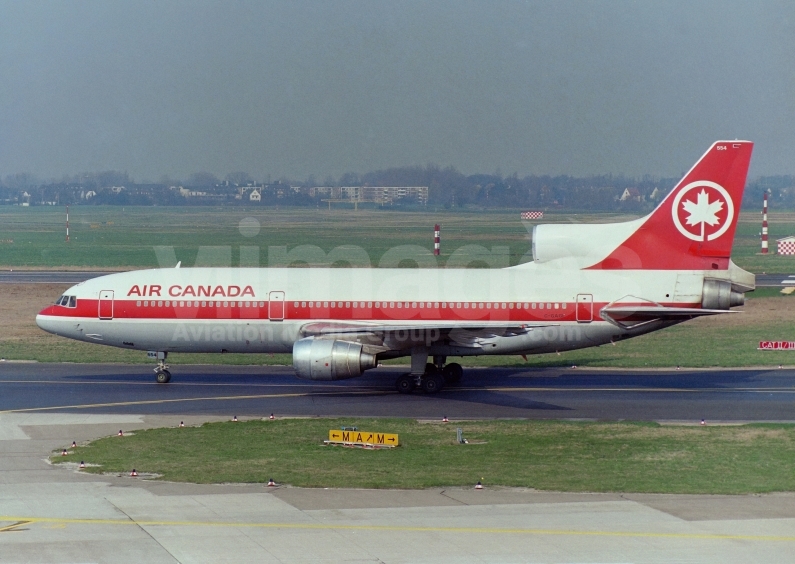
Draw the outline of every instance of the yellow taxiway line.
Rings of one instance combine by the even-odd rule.
[[[226,396],[212,396],[189,398],[174,398],[154,400],[140,400],[86,404],[64,405],[0,410],[0,414],[13,413],[22,413],[71,409],[88,409],[108,407],[120,407],[142,405],[154,405],[172,403],[211,401],[223,401],[280,398],[300,397],[326,395],[335,395],[339,392],[304,392],[300,393],[288,393]],[[379,391],[348,392],[355,395],[379,395],[385,392]]]
[[[268,399],[305,397],[344,394],[364,396],[369,395],[386,395],[397,394],[396,390],[384,388],[364,389],[339,388],[332,391],[323,391],[309,390],[301,392],[242,395],[209,396],[150,400],[138,400],[83,404],[63,405],[0,410],[0,414],[51,411],[70,409],[89,409],[109,407],[126,407],[140,405],[154,405],[174,403]],[[453,392],[469,392],[473,391],[488,392],[596,392],[667,393],[760,393],[795,394],[795,388],[706,388],[694,389],[672,388],[619,388],[583,387],[572,388],[566,387],[545,387],[535,388],[513,387],[486,387],[482,388],[451,388],[444,391]]]
[[[117,519],[81,519],[7,516],[0,516],[0,522],[13,522],[13,524],[0,529],[0,533],[23,525],[40,524],[113,526],[128,525],[143,527],[189,527],[234,528],[284,529],[303,530],[342,530],[388,532],[403,532],[473,534],[483,534],[569,536],[658,538],[690,540],[739,540],[765,542],[795,542],[795,536],[726,534],[710,533],[679,533],[644,531],[621,531],[554,529],[479,527],[435,527],[413,526],[350,525],[340,524],[292,523],[220,522],[147,520],[142,521]]]

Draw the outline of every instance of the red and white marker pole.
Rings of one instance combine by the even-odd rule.
[[[763,203],[762,222],[761,245],[761,254],[768,254],[768,194],[765,190]]]
[[[69,233],[69,207],[67,204],[66,209],[66,242],[70,242]]]
[[[436,224],[434,227],[434,255],[439,257],[440,253],[440,225]]]

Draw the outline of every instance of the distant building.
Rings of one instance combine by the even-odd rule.
[[[335,200],[345,200],[357,202],[375,203],[381,205],[390,205],[400,200],[412,200],[421,205],[426,205],[428,200],[428,187],[419,186],[405,187],[394,187],[352,186],[336,187],[321,186],[305,189],[310,197],[323,197]]]
[[[318,187],[310,187],[308,190],[308,195],[313,198],[320,196],[327,196],[325,197],[331,196],[332,191],[334,187],[320,186]]]
[[[255,202],[260,202],[261,200],[261,196],[260,192],[256,189],[253,189],[249,196],[249,200]]]
[[[626,188],[619,199],[621,201],[635,201],[639,202],[643,200],[643,196],[638,189],[633,187],[634,188]]]
[[[373,201],[380,204],[392,204],[398,200],[413,200],[422,205],[426,205],[428,200],[428,187],[417,186],[411,187],[372,187],[366,186],[360,188],[359,195],[360,200]]]

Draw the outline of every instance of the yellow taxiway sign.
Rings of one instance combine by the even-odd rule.
[[[340,443],[362,443],[378,445],[398,446],[399,442],[398,434],[358,431],[329,430],[329,442]]]

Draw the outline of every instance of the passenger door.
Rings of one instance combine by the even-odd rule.
[[[109,320],[113,318],[113,307],[114,291],[104,290],[100,292],[99,297],[98,316],[100,320]]]
[[[590,294],[577,294],[576,315],[576,321],[582,323],[590,323],[593,319],[593,296]]]
[[[284,315],[285,293],[282,291],[273,291],[269,293],[269,319],[272,321],[281,321],[284,319]]]

